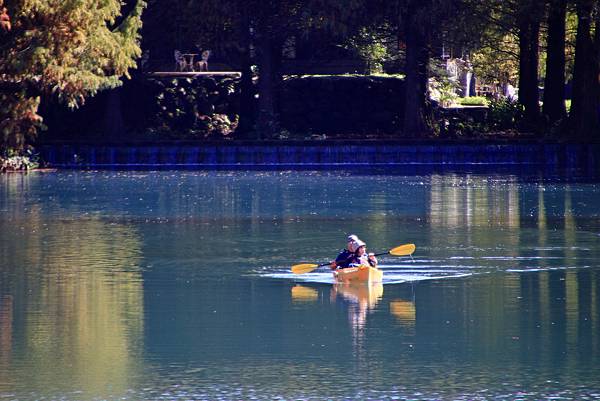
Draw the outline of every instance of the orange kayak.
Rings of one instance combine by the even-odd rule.
[[[369,284],[382,282],[383,271],[370,266],[362,266],[340,269],[338,269],[333,272],[334,280],[338,283],[346,283],[350,284],[361,283]]]

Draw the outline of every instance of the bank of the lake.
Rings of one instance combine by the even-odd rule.
[[[549,170],[576,171],[593,175],[600,171],[600,144],[526,141],[497,141],[486,143],[471,141],[349,140],[324,140],[320,141],[219,141],[193,142],[189,141],[112,143],[48,142],[37,147],[41,156],[50,166],[65,168],[211,168],[215,167],[240,168],[263,167],[316,168],[366,166],[512,166],[538,167]]]

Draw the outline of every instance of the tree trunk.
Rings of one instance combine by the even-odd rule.
[[[580,138],[590,138],[598,133],[600,125],[598,119],[598,105],[599,95],[597,50],[591,32],[591,22],[594,0],[579,0],[577,4],[578,25],[576,39],[575,61],[573,77],[573,89],[572,104],[570,116],[570,125],[574,135]]]
[[[427,29],[431,28],[423,21],[429,13],[430,1],[418,1],[410,1],[405,18],[405,32],[406,50],[404,120],[403,125],[404,135],[411,137],[420,137],[427,136],[430,132],[431,128],[428,121],[429,107],[428,93],[429,63],[430,56]]]
[[[539,91],[538,87],[539,45],[539,40],[540,20],[538,16],[537,0],[527,0],[521,2],[518,18],[519,35],[519,102],[524,108],[524,117],[522,123],[522,129],[529,131],[534,131],[538,129],[539,115]]]
[[[255,91],[253,80],[253,74],[251,68],[252,62],[250,50],[251,46],[250,25],[250,18],[244,17],[240,33],[241,41],[241,70],[242,74],[240,87],[241,91],[240,102],[240,120],[238,129],[242,136],[246,136],[255,129],[254,97]]]
[[[277,101],[279,86],[281,79],[280,71],[281,57],[281,49],[271,37],[265,35],[258,41],[258,58],[259,76],[258,89],[259,95],[257,125],[257,136],[259,140],[261,137],[272,138],[279,132],[279,123],[277,109],[278,101]]]
[[[566,13],[566,0],[549,0],[547,48],[546,73],[544,89],[543,113],[547,121],[552,125],[566,116],[565,99],[565,45]]]

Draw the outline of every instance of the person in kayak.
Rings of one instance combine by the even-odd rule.
[[[333,271],[337,268],[344,269],[342,268],[353,267],[363,265],[369,265],[375,267],[377,264],[377,260],[373,253],[367,255],[366,248],[366,244],[355,235],[350,235],[348,238],[347,248],[342,251],[338,256],[335,261],[332,261],[330,266]]]
[[[356,241],[360,241],[356,235],[352,234],[347,237],[347,245],[345,249],[341,252],[339,254],[334,261],[333,260],[330,264],[331,269],[334,270],[337,268],[345,268],[349,267],[350,262],[356,251]]]
[[[376,257],[375,257],[374,253],[367,253],[366,249],[366,245],[363,241],[359,240],[355,242],[356,248],[355,254],[350,260],[349,267],[354,267],[363,265],[365,266],[369,265],[376,268],[378,262]]]

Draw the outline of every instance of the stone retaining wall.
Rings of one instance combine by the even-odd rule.
[[[411,144],[396,142],[357,141],[344,143],[324,142],[283,142],[259,143],[215,142],[198,145],[189,143],[118,145],[62,144],[45,144],[38,148],[43,159],[53,167],[78,168],[175,168],[179,167],[196,168],[256,166],[265,168],[282,166],[297,167],[326,167],[432,165],[443,166],[476,165],[512,165],[566,168],[598,173],[600,164],[600,145],[580,144],[427,144]]]

